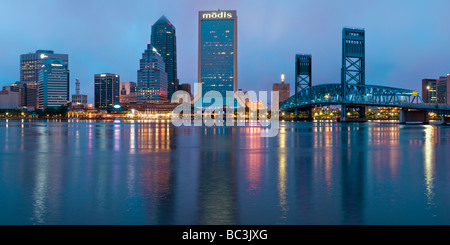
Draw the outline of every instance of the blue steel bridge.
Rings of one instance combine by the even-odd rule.
[[[367,106],[380,107],[396,107],[401,108],[400,115],[400,123],[415,122],[429,123],[428,112],[433,112],[443,116],[442,123],[450,123],[450,117],[444,117],[450,115],[450,106],[442,104],[429,104],[424,102],[418,92],[411,90],[391,87],[372,85],[367,85],[365,81],[365,30],[361,28],[344,27],[342,33],[342,56],[341,83],[331,84],[323,84],[312,86],[312,56],[309,54],[296,54],[295,59],[295,94],[280,105],[280,110],[287,112],[294,112],[297,118],[300,111],[304,111],[312,117],[311,108],[316,106],[341,105],[341,121],[365,121],[365,109]],[[358,111],[359,118],[349,118],[346,113],[351,110]]]
[[[450,115],[450,105],[424,103],[418,92],[412,90],[390,87],[374,85],[346,84],[344,89],[341,84],[334,83],[332,84],[321,84],[303,89],[282,103],[280,106],[281,111],[293,112],[296,110],[301,111],[316,106],[339,105],[344,105],[354,107],[368,106],[381,107],[398,107],[407,110],[417,110],[429,112],[433,112],[440,115]],[[342,91],[346,92],[344,97]]]

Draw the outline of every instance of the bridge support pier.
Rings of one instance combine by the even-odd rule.
[[[366,122],[368,121],[365,115],[365,107],[347,107],[346,105],[342,105],[341,110],[341,116],[339,121],[342,122]],[[354,109],[358,110],[360,116],[358,118],[354,118],[348,117],[347,113],[349,110],[350,109]]]
[[[429,122],[429,117],[428,112],[424,111],[410,110],[406,109],[402,109],[401,111],[400,109],[400,116],[399,120],[400,124],[413,123],[419,123],[428,124]]]
[[[445,125],[450,124],[450,117],[446,117],[445,115],[443,116],[442,116],[441,120],[441,124]]]

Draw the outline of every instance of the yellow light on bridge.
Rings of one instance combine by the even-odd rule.
[[[418,92],[417,91],[413,91],[412,94],[412,96],[418,96]]]

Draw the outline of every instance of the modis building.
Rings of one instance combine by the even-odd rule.
[[[199,11],[199,32],[198,55],[198,83],[202,85],[202,96],[209,91],[216,91],[220,92],[225,101],[226,91],[237,91],[237,16],[235,10],[218,10],[216,11]]]

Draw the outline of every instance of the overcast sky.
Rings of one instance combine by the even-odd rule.
[[[244,90],[271,90],[272,83],[280,81],[280,73],[286,73],[286,82],[290,82],[292,94],[294,75],[294,58],[296,53],[312,53],[313,71],[313,84],[330,83],[339,83],[342,51],[341,36],[343,26],[359,27],[366,29],[366,83],[412,89],[420,91],[422,78],[433,78],[450,73],[450,1],[390,0],[367,1],[363,0],[340,1],[336,0],[279,0],[275,1],[257,0],[159,0],[4,0],[0,0],[0,55],[0,85],[7,85],[20,79],[19,63],[21,54],[32,52],[38,49],[50,49],[56,52],[69,54],[69,68],[71,72],[71,94],[75,89],[75,78],[80,78],[81,92],[89,95],[89,102],[93,103],[94,83],[94,73],[118,73],[123,81],[136,81],[141,55],[150,39],[151,25],[163,14],[174,24],[177,34],[178,76],[181,83],[193,83],[197,81],[198,10],[236,10],[238,17],[238,87]]]

